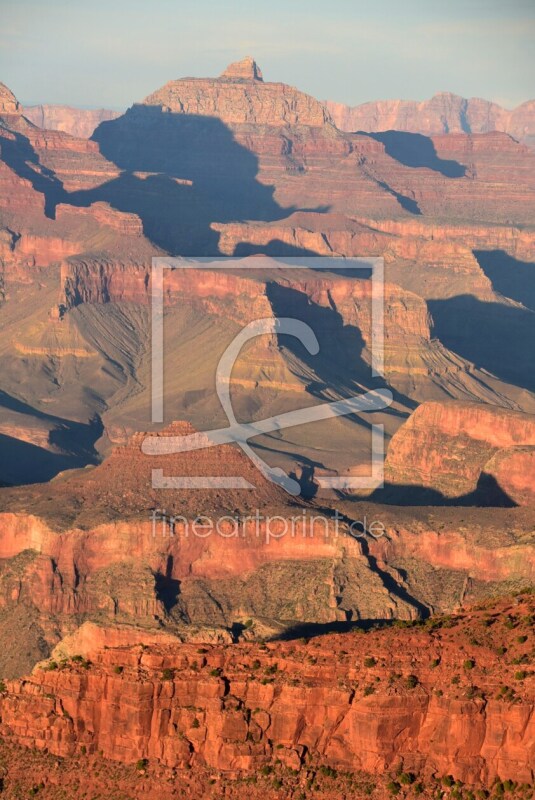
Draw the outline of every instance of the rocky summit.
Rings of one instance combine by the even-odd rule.
[[[262,72],[253,58],[248,56],[243,59],[229,65],[221,74],[221,78],[230,81],[263,81]]]
[[[249,123],[272,126],[295,124],[317,127],[323,125],[331,119],[324,105],[310,96],[282,83],[264,82],[260,68],[250,56],[240,61],[229,65],[218,78],[187,78],[171,81],[143,101],[144,105],[159,106],[164,110],[174,113],[213,116],[228,124],[240,124]]]
[[[173,78],[122,113],[46,105],[25,107],[0,83],[0,717],[2,798],[94,799],[267,798],[530,800],[534,782],[533,690],[535,391],[532,344],[535,332],[535,163],[529,102],[515,110],[442,92],[426,102],[383,101],[353,108],[322,102],[295,87],[265,78],[253,57],[245,57],[211,78]],[[154,257],[177,260],[165,271],[163,420],[152,419]],[[391,401],[368,411],[328,417],[325,407],[369,392]],[[377,325],[372,264],[382,258],[382,369],[374,369]],[[270,332],[247,341],[226,373],[227,347],[260,319]],[[279,320],[294,320],[316,336],[317,349],[278,331]],[[377,432],[384,434],[384,465],[364,487],[363,480],[377,459]],[[252,434],[238,448],[226,427]],[[367,259],[367,269],[347,269],[351,257]],[[202,434],[214,428],[220,438],[212,447]],[[298,425],[302,410],[315,421]]]

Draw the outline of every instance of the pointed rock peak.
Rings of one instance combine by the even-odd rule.
[[[263,82],[262,72],[252,57],[248,56],[240,61],[234,62],[227,67],[221,75],[221,78],[237,81],[259,81]]]
[[[9,88],[2,83],[0,83],[0,114],[20,114],[21,110],[20,106],[16,98]]]

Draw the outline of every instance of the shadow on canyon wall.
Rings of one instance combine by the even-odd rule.
[[[484,302],[471,295],[460,295],[444,300],[432,300],[427,303],[433,319],[433,334],[448,348],[474,364],[478,368],[491,373],[502,381],[535,392],[535,313],[529,309],[495,302]]]
[[[403,165],[414,168],[424,167],[440,173],[449,178],[459,178],[466,175],[466,167],[454,160],[446,160],[439,157],[434,144],[431,138],[421,134],[393,130],[382,132],[373,133],[358,131],[359,135],[367,136],[382,143],[385,147],[386,153]]]
[[[320,352],[316,355],[310,355],[304,346],[294,337],[282,335],[278,336],[279,342],[283,345],[313,371],[319,380],[310,383],[307,390],[314,396],[325,401],[332,400],[332,387],[342,396],[349,396],[364,389],[390,388],[395,400],[410,408],[415,408],[417,403],[394,389],[384,379],[372,377],[370,364],[363,358],[364,340],[360,329],[355,325],[345,324],[343,317],[333,305],[328,307],[312,302],[307,294],[292,287],[275,282],[267,283],[267,296],[275,315],[279,317],[294,317],[308,324],[317,336]],[[407,417],[390,408],[386,411],[402,418]],[[357,416],[360,424],[370,427],[369,423]],[[329,264],[326,259],[326,271]]]
[[[471,492],[464,495],[452,498],[433,488],[415,485],[401,485],[386,483],[384,488],[375,490],[368,500],[381,504],[408,507],[425,506],[474,507],[484,507],[509,508],[517,505],[502,488],[494,477],[485,473],[481,473],[476,488]]]
[[[406,196],[394,189],[382,180],[377,180],[378,185],[383,189],[394,197],[403,209],[414,215],[420,215],[423,213],[415,199]]]
[[[62,471],[98,464],[101,459],[94,446],[103,433],[103,424],[98,416],[87,423],[83,423],[65,419],[46,414],[0,390],[0,415],[3,410],[28,415],[28,420],[37,419],[44,421],[49,427],[49,437],[50,450],[5,434],[0,435],[0,482],[11,486],[24,485],[49,481]]]
[[[192,255],[219,255],[219,233],[211,228],[211,223],[247,220],[276,221],[295,211],[296,207],[283,208],[273,199],[274,187],[262,184],[257,179],[259,165],[257,156],[236,141],[231,130],[216,117],[168,113],[158,107],[140,106],[132,108],[119,118],[101,123],[92,136],[103,156],[123,171],[118,177],[91,189],[68,192],[54,173],[43,165],[27,137],[15,131],[13,140],[1,139],[1,157],[17,175],[30,181],[34,189],[45,196],[45,216],[55,218],[56,206],[61,203],[79,207],[89,207],[92,203],[103,201],[120,211],[135,213],[141,218],[145,235],[155,244],[173,254]],[[328,209],[322,207],[313,210],[322,213]]]
[[[74,205],[89,205],[98,200],[106,201],[119,210],[134,212],[141,217],[145,233],[149,239],[171,253],[190,255],[218,255],[219,234],[211,228],[211,223],[250,220],[275,221],[296,209],[282,209],[273,198],[274,187],[261,184],[257,179],[259,167],[257,156],[236,141],[231,130],[219,118],[164,112],[161,107],[140,106],[132,108],[116,120],[101,123],[92,136],[99,145],[102,154],[124,172],[118,178],[94,189],[71,194],[68,201]]]
[[[474,254],[481,268],[492,284],[494,290],[502,295],[522,304],[527,308],[535,312],[535,263],[524,262],[509,255],[502,250],[485,251],[481,250],[473,250]]]
[[[0,154],[2,159],[19,177],[29,181],[34,190],[44,195],[44,214],[49,218],[55,219],[55,210],[58,203],[66,202],[68,195],[64,188],[62,183],[57,177],[54,172],[40,163],[39,157],[27,137],[16,131],[11,131],[14,138],[0,137]]]

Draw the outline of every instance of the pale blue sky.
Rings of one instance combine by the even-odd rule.
[[[424,99],[441,90],[487,98],[511,107],[535,96],[535,0],[247,0],[198,0],[189,3],[184,0],[0,0],[0,77],[24,103],[65,103],[79,106],[124,108],[171,79],[187,76],[217,76],[229,62],[253,54],[267,79],[289,83],[321,99],[327,98],[351,104],[386,98]]]

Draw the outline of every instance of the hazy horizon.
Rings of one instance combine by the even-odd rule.
[[[531,0],[515,0],[506,6],[496,0],[454,0],[444,8],[413,0],[401,4],[388,0],[378,2],[342,0],[333,3],[274,0],[269,4],[238,1],[231,3],[200,0],[192,10],[190,3],[161,0],[152,3],[118,0],[113,4],[97,0],[90,5],[78,0],[61,0],[51,6],[31,0],[0,0],[0,78],[23,104],[64,104],[79,107],[124,109],[168,81],[185,76],[216,77],[229,63],[250,54],[258,61],[266,80],[291,84],[321,100],[328,99],[352,105],[383,99],[424,100],[445,90],[466,97],[481,97],[511,108],[533,98],[535,11]]]

